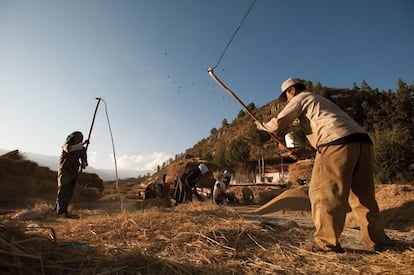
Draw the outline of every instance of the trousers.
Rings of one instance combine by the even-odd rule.
[[[77,173],[63,172],[59,172],[58,175],[58,187],[56,203],[56,212],[58,215],[66,213],[68,213],[68,209],[67,209],[74,192],[78,175]]]
[[[351,143],[321,147],[316,154],[309,191],[309,195],[312,209],[312,217],[315,225],[314,242],[318,247],[324,250],[328,250],[340,246],[339,238],[343,230],[345,223],[346,215],[350,207],[360,228],[360,240],[364,245],[371,246],[384,242],[388,238],[385,233],[377,202],[375,196],[375,189],[373,175],[374,156],[372,144],[361,142]]]

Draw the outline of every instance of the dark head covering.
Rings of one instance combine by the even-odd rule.
[[[66,140],[66,144],[71,144],[74,137],[78,135],[80,135],[82,138],[83,141],[83,134],[79,131],[75,131],[73,132],[67,136]]]

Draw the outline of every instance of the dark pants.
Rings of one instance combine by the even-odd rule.
[[[77,174],[67,173],[59,173],[58,176],[58,188],[56,204],[56,212],[58,215],[61,214],[65,214],[69,211],[67,209],[74,192],[75,187],[78,175]]]
[[[176,205],[185,201],[192,201],[192,189],[189,185],[189,184],[184,181],[180,180],[179,179],[176,186],[175,195],[175,203]]]

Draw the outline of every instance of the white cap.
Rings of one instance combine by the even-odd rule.
[[[204,174],[208,172],[209,170],[207,166],[203,163],[201,163],[198,167],[202,174]]]
[[[281,102],[287,101],[286,92],[287,89],[296,84],[303,84],[303,83],[300,79],[296,78],[290,78],[288,79],[282,83],[281,88],[281,92],[282,92],[278,99]]]

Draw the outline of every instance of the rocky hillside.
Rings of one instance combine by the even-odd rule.
[[[256,129],[254,122],[248,114],[240,112],[237,118],[235,118],[232,122],[222,126],[220,129],[212,130],[210,136],[200,141],[186,152],[189,154],[206,159],[212,156],[213,158],[223,144],[229,144],[234,140],[241,138],[249,140],[252,131]],[[328,88],[323,88],[323,91],[319,92],[324,96],[330,99],[346,111],[351,114],[353,113],[353,106],[356,95],[355,91],[350,89]],[[278,113],[284,106],[283,104],[279,104],[276,99],[267,104],[258,108],[251,110],[259,120],[265,121],[270,119]],[[264,158],[273,158],[280,150],[276,142],[269,136],[269,140],[264,144]],[[250,158],[253,160],[257,159],[260,155],[260,148],[251,144],[250,151]],[[313,91],[318,92],[318,88],[313,86]],[[252,106],[251,102],[248,106]]]

